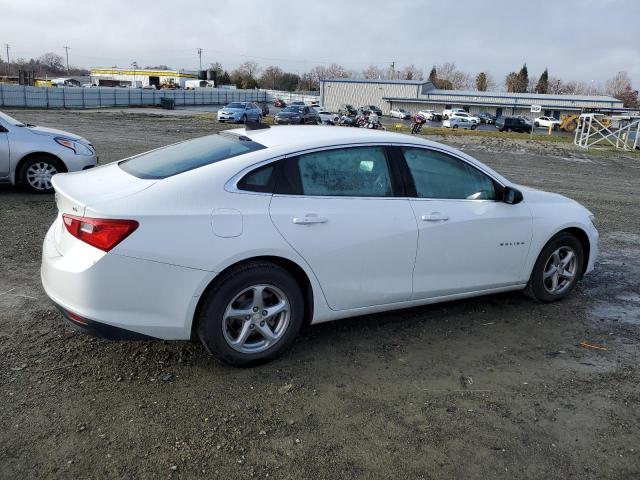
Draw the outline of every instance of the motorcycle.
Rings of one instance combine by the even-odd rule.
[[[411,134],[419,134],[423,126],[426,122],[427,120],[423,115],[417,114],[413,117],[411,131]]]
[[[342,115],[338,120],[337,125],[342,126],[356,127],[359,125],[357,125],[355,117],[351,117],[347,115]]]
[[[378,129],[385,130],[385,128],[381,123],[379,119],[379,117],[375,112],[371,112],[368,116],[365,117],[365,121],[363,125],[360,125],[364,128],[373,129]]]

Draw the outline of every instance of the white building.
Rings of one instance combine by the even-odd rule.
[[[185,86],[185,80],[198,80],[198,72],[194,71],[178,70],[127,69],[111,68],[93,68],[91,71],[91,83],[100,86],[115,87],[122,86],[143,87],[152,85],[158,87],[163,84],[174,84],[182,88]]]
[[[379,80],[341,78],[321,80],[320,88],[321,103],[325,108],[336,111],[342,104],[349,104],[357,108],[364,105],[379,105],[384,115],[394,108],[403,108],[413,113],[425,109],[440,111],[447,108],[462,108],[473,114],[487,112],[497,116],[530,115],[531,105],[541,105],[542,111],[539,115],[559,117],[564,114],[596,111],[606,113],[625,113],[623,102],[612,97],[602,96],[545,94],[448,90],[436,89],[430,81],[389,80]]]

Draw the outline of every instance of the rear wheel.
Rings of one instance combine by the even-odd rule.
[[[551,239],[543,249],[536,262],[525,292],[533,298],[542,302],[552,302],[566,297],[575,287],[582,274],[584,262],[584,249],[576,237],[568,233],[560,233]]]
[[[245,113],[242,118],[241,123],[246,124],[247,122],[247,116]]]
[[[28,190],[34,193],[53,193],[54,190],[51,181],[53,175],[67,171],[59,160],[44,156],[40,157],[33,157],[25,161],[18,174],[18,178],[21,184]]]
[[[197,319],[197,334],[209,352],[224,362],[235,366],[247,366],[268,361],[279,355],[290,346],[302,326],[304,315],[304,302],[301,288],[289,273],[277,265],[265,262],[257,262],[242,266],[223,275],[207,293]]]

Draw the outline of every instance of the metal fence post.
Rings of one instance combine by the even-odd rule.
[[[99,87],[98,88],[98,100],[99,100],[98,104],[100,104],[97,106],[102,106],[102,102],[101,89],[103,88]]]
[[[26,107],[28,106],[27,101],[26,86],[23,86],[23,90],[24,106]]]
[[[86,108],[85,95],[85,90],[83,87],[81,91],[82,103],[82,107],[85,108]]]
[[[66,88],[64,87],[62,87],[63,104],[63,108],[66,108]]]
[[[49,92],[48,88],[50,87],[42,87],[45,89],[46,107],[48,108],[50,107],[49,96]]]
[[[2,83],[0,83],[0,105],[4,106],[4,88]]]

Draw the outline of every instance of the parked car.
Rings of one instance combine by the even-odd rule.
[[[64,172],[76,172],[94,167],[98,163],[95,149],[89,141],[78,135],[60,130],[32,125],[21,122],[0,111],[0,183],[9,183],[13,185],[21,185],[29,191],[36,193],[53,193],[53,187],[51,182],[54,175]],[[1,228],[11,228],[7,225]]]
[[[309,106],[314,107],[319,107],[320,105],[320,101],[318,100],[313,100],[309,102]]]
[[[366,115],[367,115],[372,112],[373,112],[379,116],[382,116],[382,112],[380,108],[374,105],[368,105],[360,107],[360,111],[361,111]]]
[[[449,109],[444,109],[442,113],[443,117],[445,120],[452,116],[453,113],[467,113],[464,109],[460,108],[447,108]]]
[[[354,116],[358,114],[357,109],[355,109],[352,105],[348,104],[342,104],[337,112],[341,115]]]
[[[493,115],[487,112],[482,112],[477,115],[481,123],[490,124],[494,124],[496,119],[497,118]]]
[[[390,110],[390,117],[393,118],[406,119],[410,119],[411,117],[411,113],[406,110],[402,108],[395,108]]]
[[[258,102],[258,106],[261,108],[262,114],[263,118],[264,117],[268,115],[270,110],[267,104],[263,102],[259,103]]]
[[[276,114],[275,119],[275,124],[315,124],[319,123],[319,117],[314,108],[303,105],[292,105],[285,108]]]
[[[543,116],[535,118],[534,123],[536,127],[543,127],[555,129],[559,128],[560,124],[561,124],[560,120],[547,116]]]
[[[287,105],[285,101],[281,99],[276,98],[274,101],[274,107],[281,108],[285,108]]]
[[[305,102],[303,101],[294,101],[289,104],[292,106],[305,106]]]
[[[598,251],[598,235],[591,212],[578,203],[563,196],[517,185],[472,157],[449,146],[402,134],[367,129],[314,127],[236,129],[171,145],[77,174],[54,175],[58,214],[45,237],[42,253],[41,279],[45,291],[70,321],[83,331],[115,339],[134,338],[174,340],[200,339],[208,351],[229,364],[248,365],[272,359],[290,346],[302,326],[358,315],[362,315],[499,292],[523,290],[540,302],[553,302],[569,295],[583,275],[592,271]],[[403,159],[390,169],[389,157]]]
[[[417,115],[420,115],[427,120],[432,121],[442,121],[442,114],[439,113],[434,110],[427,109],[425,110],[420,110]]]
[[[252,102],[232,102],[218,111],[217,118],[219,122],[224,122],[228,121],[246,123],[247,120],[261,122],[262,118],[262,110],[259,106]]]
[[[454,116],[442,122],[442,127],[456,129],[458,128],[475,130],[477,128],[478,124],[468,119],[468,118]]]
[[[320,121],[324,124],[336,124],[339,122],[340,116],[339,114],[334,112],[330,112],[325,109],[321,107],[313,107],[319,117]]]
[[[522,133],[530,133],[532,129],[532,125],[525,118],[519,117],[499,117],[496,121],[495,126],[500,132],[509,131],[517,132]]]
[[[453,112],[449,115],[449,119],[458,118],[464,118],[477,125],[479,125],[481,122],[479,117],[468,114],[470,113],[464,112]]]

